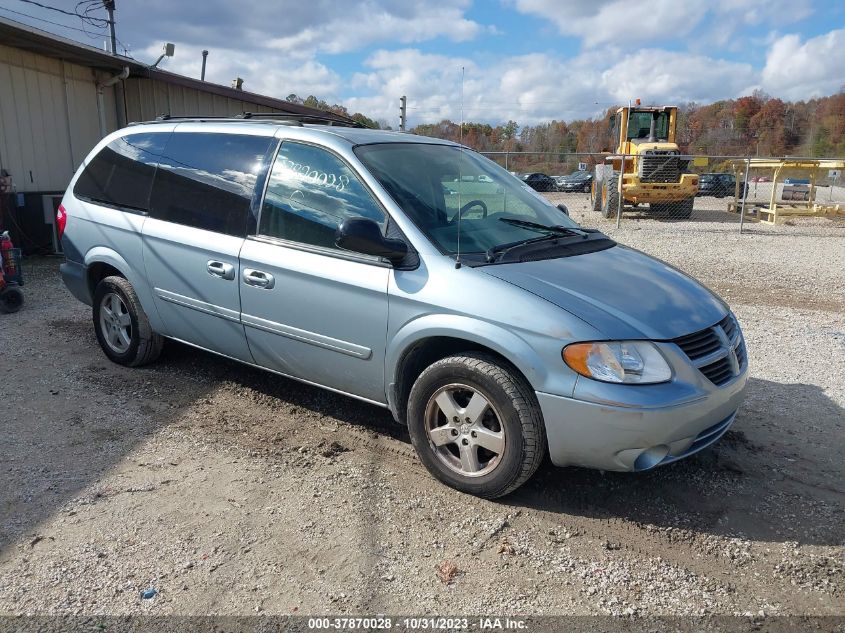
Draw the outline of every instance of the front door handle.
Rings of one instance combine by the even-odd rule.
[[[214,260],[207,261],[207,272],[212,275],[227,280],[233,280],[235,276],[235,270],[234,265]]]
[[[272,274],[257,270],[248,268],[243,269],[243,280],[245,284],[265,289],[273,289],[275,282],[274,276]]]

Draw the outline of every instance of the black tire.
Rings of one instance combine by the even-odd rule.
[[[601,209],[603,217],[608,218],[615,217],[619,211],[619,193],[618,188],[619,178],[619,174],[613,174],[604,183],[602,189],[602,194]]]
[[[671,204],[665,203],[649,203],[649,211],[653,216],[658,217],[668,217],[671,211]]]
[[[597,212],[601,212],[601,182],[594,179],[590,186],[591,203],[593,211]]]
[[[591,186],[590,184],[586,184],[583,190],[584,193],[591,193]]]
[[[674,210],[674,217],[681,219],[687,219],[691,218],[693,212],[695,199],[691,197],[678,202]]]
[[[125,278],[117,276],[109,276],[100,281],[95,290],[93,300],[93,318],[96,337],[105,354],[114,362],[125,366],[136,367],[150,363],[157,359],[163,347],[163,337],[152,331],[149,321],[131,284]],[[129,341],[126,351],[117,351],[107,340],[107,333],[103,331],[103,322],[101,318],[103,300],[108,295],[117,295],[123,303],[130,320]]]
[[[421,461],[433,476],[452,488],[480,497],[492,499],[506,495],[524,484],[537,470],[546,455],[546,437],[539,405],[532,389],[514,369],[490,356],[472,352],[445,358],[433,364],[423,371],[412,387],[408,403],[408,426],[412,442]],[[426,429],[428,408],[437,393],[457,383],[470,387],[487,400],[495,420],[499,421],[504,438],[504,446],[497,463],[489,472],[475,476],[462,475],[451,468],[440,457]]]
[[[14,313],[20,310],[24,302],[24,295],[21,289],[15,286],[8,286],[0,292],[0,312],[5,313]]]

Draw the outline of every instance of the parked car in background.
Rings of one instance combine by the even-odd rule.
[[[700,176],[699,181],[699,190],[696,196],[711,196],[720,198],[728,196],[733,197],[736,191],[736,179],[734,175],[729,173],[705,173]],[[743,181],[740,190],[740,196],[744,198],[746,186]]]
[[[554,192],[558,191],[557,183],[555,179],[550,176],[540,172],[534,172],[525,174],[520,177],[524,182],[537,191],[544,192]]]
[[[553,180],[541,173],[520,181],[493,162],[452,142],[389,131],[313,124],[312,116],[296,126],[290,120],[168,119],[123,128],[105,137],[86,157],[64,195],[56,222],[66,259],[60,268],[65,285],[92,310],[93,331],[105,355],[117,364],[136,367],[156,360],[165,337],[388,409],[407,430],[421,462],[439,481],[464,492],[495,499],[526,483],[547,456],[558,466],[576,465],[616,471],[643,471],[680,460],[715,443],[732,425],[744,395],[749,370],[742,330],[725,302],[689,276],[594,229],[584,228],[524,183],[553,187]],[[455,173],[487,175],[492,185],[454,186]]]
[[[590,193],[593,177],[592,173],[578,170],[568,175],[562,176],[556,179],[556,184],[559,192],[579,192]]]

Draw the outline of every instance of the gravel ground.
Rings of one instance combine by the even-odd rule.
[[[450,490],[430,479],[414,456],[406,434],[383,410],[233,363],[172,342],[150,368],[128,369],[110,363],[96,345],[88,310],[63,290],[53,258],[27,262],[26,308],[16,315],[0,315],[0,399],[4,411],[0,466],[0,614],[313,614],[317,613],[560,614],[845,614],[845,465],[843,459],[845,315],[845,235],[834,228],[814,235],[790,226],[747,235],[625,221],[614,237],[689,271],[729,300],[745,330],[751,361],[750,395],[733,429],[713,449],[671,466],[636,475],[544,467],[526,487],[499,502],[482,501]]]

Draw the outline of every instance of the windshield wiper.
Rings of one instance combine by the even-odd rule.
[[[511,225],[531,230],[547,232],[556,235],[575,235],[584,238],[589,237],[588,233],[582,230],[558,225],[546,225],[529,221],[512,218],[499,218],[499,220]]]
[[[585,239],[591,235],[583,230],[568,227],[544,225],[539,223],[511,218],[498,218],[504,222],[519,227],[546,233],[544,236],[533,238],[528,238],[508,243],[500,244],[489,248],[486,252],[486,262],[491,263],[512,249],[523,246],[549,240],[555,240],[563,236],[576,236]]]

